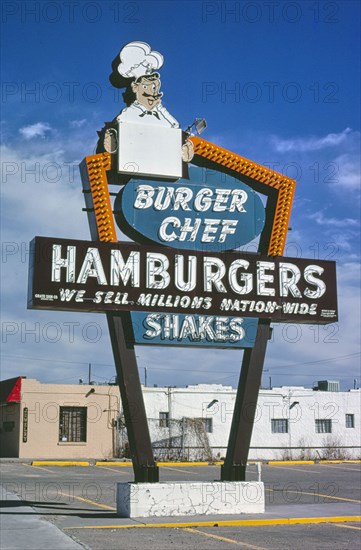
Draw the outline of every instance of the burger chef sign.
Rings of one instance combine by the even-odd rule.
[[[206,127],[204,119],[198,119],[184,131],[163,104],[159,71],[163,64],[163,56],[142,42],[132,42],[123,48],[113,62],[112,85],[124,90],[123,97],[126,105],[117,116],[100,131],[94,163],[105,154],[111,157],[111,183],[117,185],[113,207],[114,219],[122,233],[135,243],[115,241],[104,243],[45,238],[36,238],[32,245],[28,307],[74,311],[130,311],[135,343],[247,347],[253,345],[247,333],[255,334],[259,317],[281,321],[327,323],[337,321],[335,263],[331,262],[297,259],[272,258],[258,253],[249,254],[239,249],[267,232],[271,216],[266,201],[251,187],[252,179],[204,160],[195,153],[192,128]],[[102,221],[113,214],[102,211],[104,200],[98,193],[106,193],[109,201],[108,181],[95,196],[89,181],[98,178],[89,167],[82,174],[90,222],[99,209]]]

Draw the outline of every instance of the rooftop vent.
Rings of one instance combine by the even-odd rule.
[[[339,392],[340,390],[340,382],[338,381],[327,380],[317,381],[317,386],[315,389],[320,391],[335,392]]]

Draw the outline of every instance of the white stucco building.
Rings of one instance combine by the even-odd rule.
[[[1,456],[28,458],[94,458],[105,459],[120,456],[130,457],[118,386],[112,385],[95,385],[45,384],[21,377],[0,382],[0,438]],[[276,387],[269,390],[260,389],[249,460],[347,458],[360,458],[361,431],[360,420],[360,389],[345,391],[323,391],[327,389],[338,389],[337,383],[319,384],[318,391],[302,387]],[[216,460],[225,457],[236,394],[236,390],[229,386],[200,384],[184,387],[143,387],[144,400],[156,459],[195,460]]]
[[[306,387],[276,387],[269,390],[261,389],[259,396],[249,458],[262,460],[281,459],[360,458],[361,431],[360,420],[360,389],[343,392],[315,390]],[[143,388],[146,410],[155,454],[157,458],[200,459],[217,459],[225,456],[236,395],[236,390],[229,386],[200,384],[186,387]],[[331,383],[328,387],[332,389],[336,385]],[[328,384],[319,384],[320,389]]]

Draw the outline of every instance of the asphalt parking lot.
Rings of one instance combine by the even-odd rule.
[[[161,518],[133,519],[117,517],[115,510],[116,482],[133,480],[132,468],[108,465],[80,467],[33,466],[29,463],[6,462],[1,464],[1,483],[7,494],[19,496],[20,500],[11,500],[6,496],[2,502],[2,527],[6,527],[5,519],[18,511],[18,517],[37,518],[50,522],[67,535],[57,548],[73,548],[73,541],[78,542],[79,546],[95,550],[130,549],[193,549],[196,545],[199,550],[237,547],[248,549],[301,549],[305,548],[325,549],[332,545],[338,549],[359,549],[361,545],[360,509],[361,505],[360,463],[301,464],[291,465],[262,465],[262,480],[265,484],[266,514],[234,516],[198,516],[194,518]],[[181,466],[175,465],[160,468],[160,481],[208,481],[219,480],[220,466]],[[2,542],[1,549],[23,549],[14,538],[12,543],[8,536]],[[247,470],[247,480],[257,480],[256,465],[250,465]],[[29,538],[27,548],[32,548]]]

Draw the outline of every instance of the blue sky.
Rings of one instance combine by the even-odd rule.
[[[360,379],[359,356],[359,327],[360,131],[360,4],[351,0],[336,2],[253,2],[194,1],[174,2],[2,2],[2,196],[2,379],[24,374],[46,382],[77,382],[80,377],[86,379],[90,362],[95,381],[109,381],[115,374],[104,315],[26,311],[28,243],[36,235],[89,239],[89,234],[77,166],[83,157],[94,152],[97,131],[123,108],[122,96],[108,83],[112,61],[123,45],[134,40],[145,41],[166,58],[161,72],[163,103],[185,128],[196,117],[206,117],[208,125],[204,138],[298,180],[286,255],[337,260],[340,316],[339,324],[326,326],[274,325],[273,341],[268,346],[263,383],[271,376],[273,385],[309,385],[322,378],[341,380],[343,389],[352,387],[354,378]],[[211,382],[237,386],[242,351],[137,348],[142,379],[146,367],[150,384],[176,385]]]

